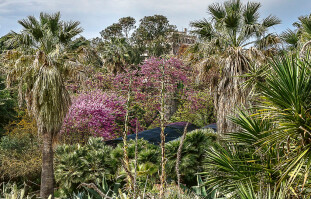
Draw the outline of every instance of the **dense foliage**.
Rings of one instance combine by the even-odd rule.
[[[36,189],[39,188],[31,182],[38,183],[38,178],[40,175],[42,161],[41,163],[40,138],[37,137],[37,127],[35,121],[24,112],[22,112],[17,121],[12,122],[6,127],[7,133],[0,140],[0,181],[23,181],[30,186]]]
[[[116,199],[135,198],[191,198],[278,199],[297,198],[306,199],[311,197],[310,161],[311,155],[311,59],[310,55],[311,35],[311,15],[299,17],[294,30],[289,29],[279,35],[271,31],[271,27],[280,23],[279,19],[271,15],[265,18],[260,17],[260,3],[229,0],[222,3],[215,3],[208,6],[208,18],[191,22],[192,30],[190,35],[186,32],[178,32],[164,15],[143,16],[138,22],[132,16],[124,17],[101,31],[101,38],[87,39],[81,36],[82,29],[77,21],[62,21],[59,13],[52,14],[40,13],[39,18],[30,16],[17,22],[23,27],[19,33],[13,31],[0,39],[0,198],[21,198],[36,196],[47,198],[55,192],[56,198],[112,198]],[[200,129],[190,132],[180,132],[180,138],[165,143],[163,133],[166,126],[173,122],[192,123],[199,127],[217,122],[217,133],[210,129]],[[142,139],[124,141],[115,138],[132,134],[158,126],[162,126],[160,147]]]
[[[187,133],[183,146],[181,154],[180,170],[181,174],[181,179],[182,183],[186,184],[189,186],[193,186],[197,184],[197,176],[194,174],[204,171],[203,164],[205,160],[205,156],[206,150],[212,146],[216,140],[217,136],[213,130],[209,129],[198,129]],[[166,145],[167,163],[167,167],[168,175],[172,180],[176,181],[176,173],[175,169],[176,163],[177,151],[181,140],[175,140],[170,142]]]
[[[284,198],[290,198],[294,195],[298,195],[303,198],[310,197],[310,183],[308,178],[310,163],[309,126],[310,120],[309,113],[310,101],[311,97],[310,78],[311,71],[309,58],[302,59],[289,55],[288,56],[276,58],[270,63],[268,71],[264,71],[265,81],[256,82],[256,90],[257,96],[260,100],[256,108],[251,111],[239,111],[237,117],[232,117],[231,120],[240,127],[240,131],[228,133],[223,137],[223,142],[207,151],[206,158],[206,183],[211,188],[217,188],[223,194],[237,195],[242,194],[238,189],[248,190],[257,197],[261,196],[264,197],[273,191],[281,193]]]
[[[0,137],[2,136],[5,131],[4,128],[6,124],[7,124],[11,121],[16,118],[16,111],[15,109],[17,104],[16,102],[16,98],[13,97],[10,91],[11,90],[5,89],[4,79],[0,74]]]
[[[110,187],[115,183],[125,184],[126,180],[126,172],[122,166],[123,150],[123,145],[122,143],[114,148],[105,144],[101,138],[89,138],[88,142],[84,145],[76,144],[59,146],[56,151],[56,160],[55,177],[60,186],[60,195],[67,196],[74,192],[78,192],[78,186],[84,182],[89,182],[100,183],[104,177]],[[210,147],[216,138],[216,134],[212,131],[207,129],[205,130],[195,130],[187,134],[182,153],[181,170],[183,174],[182,181],[190,185],[196,185],[196,173],[203,171],[204,154],[206,149]],[[159,147],[154,145],[143,139],[139,139],[137,143],[137,183],[139,188],[142,189],[147,185],[148,189],[153,189],[154,183],[159,182],[158,174],[160,158],[160,152]],[[175,169],[177,149],[179,145],[179,139],[167,144],[166,152],[168,159],[167,170],[169,173],[169,177],[172,181],[176,180],[176,173]],[[135,163],[135,149],[136,145],[133,139],[128,144],[128,154],[133,170]]]

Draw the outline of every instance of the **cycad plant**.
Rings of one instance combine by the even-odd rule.
[[[10,36],[11,38],[8,42],[9,45],[18,44],[19,48],[6,53],[8,77],[8,87],[12,81],[18,81],[20,96],[24,96],[26,100],[28,109],[32,112],[37,122],[39,134],[42,135],[43,144],[42,157],[42,168],[40,196],[45,199],[54,192],[53,150],[52,144],[55,137],[59,131],[70,104],[70,97],[64,85],[64,78],[75,69],[73,62],[68,62],[66,54],[66,48],[75,36],[83,31],[79,26],[80,23],[76,21],[67,22],[60,20],[60,13],[51,14],[40,13],[39,20],[32,16],[17,22],[24,27],[20,33],[12,32]]]

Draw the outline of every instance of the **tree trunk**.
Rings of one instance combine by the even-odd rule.
[[[41,132],[42,134],[43,147],[42,152],[42,169],[41,178],[40,197],[44,199],[47,199],[51,194],[53,199],[54,197],[54,179],[53,160],[53,148],[52,143],[53,137],[52,133],[45,130],[45,129]]]
[[[237,126],[232,123],[229,119],[229,116],[233,116],[235,115],[234,111],[240,107],[248,107],[249,95],[250,92],[249,89],[242,89],[245,78],[241,77],[248,69],[248,63],[247,59],[239,54],[234,57],[226,58],[225,65],[222,71],[222,77],[218,85],[214,90],[214,104],[216,112],[217,126],[217,130],[220,134],[224,134],[229,132],[233,132],[237,130]]]

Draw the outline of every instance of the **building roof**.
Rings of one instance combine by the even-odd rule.
[[[165,138],[165,142],[168,142],[174,140],[178,138],[183,134],[185,126],[186,126],[186,122],[179,122],[175,123],[172,123],[166,126],[164,131],[166,136]],[[161,133],[161,129],[162,128],[158,127],[153,129],[143,131],[138,133],[138,139],[143,139],[148,141],[153,144],[158,145],[161,143],[161,139],[160,135]],[[106,141],[107,144],[111,145],[115,145],[123,141],[123,137],[119,137],[119,138],[112,140]],[[187,132],[200,128],[193,124],[189,123],[187,130]],[[130,140],[135,140],[136,134],[132,134],[127,137]]]

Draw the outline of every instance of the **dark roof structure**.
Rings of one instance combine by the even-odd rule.
[[[177,123],[172,123],[166,126],[165,131],[164,131],[166,136],[165,138],[165,142],[168,142],[174,140],[178,138],[183,134],[185,126],[186,126],[186,122],[175,122]],[[160,144],[161,140],[160,133],[161,135],[161,129],[162,128],[158,127],[153,129],[143,131],[138,133],[138,139],[143,139],[148,141],[153,144],[158,145]],[[119,138],[112,140],[110,140],[106,141],[106,144],[111,145],[115,145],[123,141],[123,137],[119,137]],[[200,128],[193,124],[189,123],[187,130],[187,132]],[[130,139],[135,140],[136,134],[130,134],[132,135],[128,135],[128,139]]]
[[[205,129],[210,128],[214,130],[216,133],[217,131],[217,124],[215,123],[211,123],[213,124],[210,124],[201,128]]]

